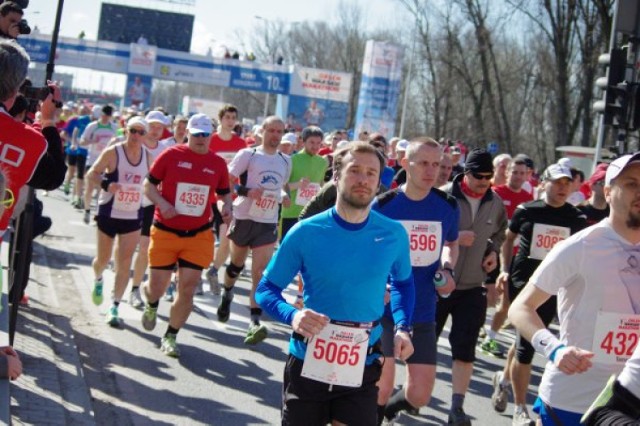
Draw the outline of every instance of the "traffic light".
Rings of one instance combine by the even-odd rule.
[[[608,67],[607,77],[598,78],[596,82],[596,86],[604,90],[605,94],[604,99],[596,102],[593,104],[594,111],[604,114],[604,124],[625,128],[628,123],[628,110],[630,87],[625,81],[625,77],[627,66],[627,50],[625,46],[623,48],[613,48],[609,54],[600,55],[599,59],[599,63]]]

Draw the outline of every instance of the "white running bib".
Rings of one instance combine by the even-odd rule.
[[[116,191],[114,195],[113,209],[126,212],[138,211],[141,207],[142,195],[142,185],[138,184],[120,184],[120,189]]]
[[[598,311],[592,348],[592,352],[594,353],[593,362],[605,363],[610,365],[614,364],[622,366],[632,355],[638,343],[640,335],[640,315],[606,312]]]
[[[361,387],[368,348],[369,334],[369,329],[345,326],[329,323],[320,333],[309,340],[302,369],[301,376],[328,384],[352,387]]]
[[[176,193],[175,208],[177,213],[188,216],[199,217],[203,214],[208,203],[210,186],[205,185],[186,183],[178,183]]]
[[[430,265],[439,260],[441,251],[442,233],[442,226],[441,222],[429,221],[414,221],[402,220],[401,223],[404,227],[409,237],[410,249],[411,265],[420,267]]]
[[[532,235],[530,254],[529,257],[533,259],[543,260],[546,256],[557,243],[569,237],[571,232],[571,228],[544,224],[534,223]]]
[[[249,217],[256,219],[269,219],[276,218],[278,212],[280,191],[274,191],[264,190],[262,196],[257,200],[251,200],[252,202],[249,212]]]
[[[298,188],[295,201],[295,204],[299,206],[304,206],[319,192],[321,188],[319,184],[315,183],[309,183],[304,189]]]

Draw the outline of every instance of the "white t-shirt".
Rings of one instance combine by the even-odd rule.
[[[93,121],[86,127],[81,136],[81,140],[85,141],[89,143],[87,147],[89,153],[86,164],[88,169],[92,164],[93,165],[110,141],[117,134],[117,124],[110,122],[106,124],[102,124],[98,121]]]
[[[533,274],[530,280],[536,287],[558,298],[558,317],[560,321],[560,339],[566,346],[574,346],[604,355],[602,347],[607,345],[602,337],[596,338],[598,321],[602,330],[602,317],[606,315],[621,315],[627,317],[640,314],[640,295],[634,288],[640,289],[640,262],[631,260],[631,256],[640,261],[640,244],[634,246],[622,238],[612,229],[608,220],[603,221],[576,234],[556,245]],[[553,407],[583,414],[599,393],[611,374],[621,372],[624,362],[598,362],[594,357],[593,366],[583,374],[565,375],[551,362],[547,363],[539,388],[539,395],[542,400]],[[632,351],[631,344],[624,352]],[[616,339],[608,343],[617,345]]]
[[[278,223],[278,206],[281,201],[283,186],[288,182],[291,171],[291,161],[290,157],[280,153],[271,155],[267,154],[260,148],[246,148],[238,152],[229,165],[229,174],[239,178],[245,171],[247,174],[246,187],[250,189],[260,188],[265,191],[261,200],[254,200],[247,197],[239,196],[234,202],[234,218],[244,220],[251,220],[262,223]]]

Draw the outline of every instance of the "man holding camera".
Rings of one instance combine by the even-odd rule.
[[[0,143],[2,147],[0,158],[0,168],[7,178],[7,196],[12,197],[14,201],[5,211],[0,220],[0,234],[6,229],[18,197],[20,188],[26,184],[35,188],[51,190],[55,189],[62,183],[66,171],[59,134],[55,126],[56,105],[60,102],[60,92],[56,84],[49,84],[50,94],[41,102],[41,132],[13,119],[7,111],[11,108],[27,75],[29,60],[27,53],[14,40],[0,39],[0,90]]]
[[[30,33],[30,29],[26,23],[27,22],[22,20],[24,12],[18,3],[11,1],[0,4],[0,37],[16,39],[21,34],[26,34]]]

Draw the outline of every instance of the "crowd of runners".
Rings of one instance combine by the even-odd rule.
[[[64,148],[68,170],[61,189],[97,234],[91,299],[97,306],[107,302],[106,324],[120,327],[119,306],[125,300],[140,311],[141,325],[147,332],[156,329],[160,301],[171,303],[170,315],[158,345],[165,355],[179,357],[178,335],[193,309],[194,296],[208,290],[218,297],[217,320],[229,321],[235,285],[251,255],[249,318],[244,344],[257,345],[270,335],[262,313],[292,326],[289,357],[284,370],[282,424],[392,424],[403,411],[414,412],[429,404],[436,378],[437,341],[448,321],[452,366],[449,425],[471,425],[464,403],[478,352],[504,359],[504,368],[493,376],[492,408],[501,414],[513,398],[513,425],[534,425],[534,410],[542,425],[577,425],[582,420],[601,425],[616,418],[638,418],[640,352],[637,348],[640,315],[640,155],[627,155],[586,174],[565,158],[537,173],[533,160],[525,154],[495,156],[483,149],[468,149],[463,143],[422,137],[406,140],[364,131],[349,140],[344,130],[325,131],[317,126],[288,130],[281,118],[272,115],[246,133],[238,126],[239,112],[233,105],[225,105],[214,118],[204,114],[171,117],[161,108],[143,112],[132,109],[119,113],[109,105],[67,104],[58,111],[56,123]],[[535,351],[549,359],[533,407],[526,406]],[[498,338],[508,317],[516,330],[516,341],[507,349]],[[396,359],[406,367],[406,382],[396,390]],[[299,297],[285,301],[282,291],[292,285]],[[103,273],[112,264],[115,282],[104,282]],[[589,408],[608,382],[600,403]],[[492,318],[486,319],[488,307],[495,307]],[[35,126],[44,118],[35,114]]]

